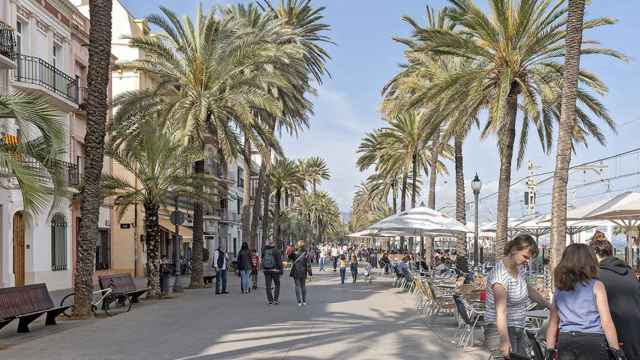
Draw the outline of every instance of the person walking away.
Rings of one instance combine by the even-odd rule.
[[[634,277],[632,269],[621,260],[613,256],[613,247],[602,232],[597,231],[589,245],[594,252],[599,262],[598,279],[604,284],[611,314],[617,332],[618,338],[628,359],[640,359],[640,284]]]
[[[250,284],[251,262],[251,254],[249,250],[248,242],[243,242],[240,250],[237,257],[237,267],[240,274],[241,280],[241,294],[250,293]]]
[[[387,253],[385,251],[382,256],[380,260],[380,264],[384,269],[384,273],[385,275],[389,274],[391,262],[389,258]]]
[[[306,306],[307,293],[306,288],[306,284],[307,274],[310,278],[312,275],[312,268],[310,256],[305,249],[305,243],[301,239],[297,244],[297,250],[289,258],[289,260],[292,264],[290,276],[294,278],[295,286],[295,290],[298,306]]]
[[[520,234],[507,243],[504,249],[504,258],[496,263],[493,269],[488,275],[486,288],[487,294],[485,318],[488,324],[485,328],[485,343],[495,360],[507,358],[513,353],[524,356],[528,356],[528,342],[524,331],[527,309],[531,300],[547,308],[551,305],[531,286],[527,284],[525,266],[527,261],[537,256],[538,248],[534,239],[530,235]]]
[[[285,252],[285,256],[288,260],[295,251],[295,249],[293,245],[289,244],[286,249]]]
[[[337,245],[333,245],[331,249],[331,253],[333,264],[333,271],[336,272],[338,262],[339,258],[339,252],[337,247],[335,246]]]
[[[280,277],[283,271],[282,257],[280,251],[274,247],[272,242],[270,242],[262,249],[262,266],[265,278],[265,284],[268,304],[273,305],[279,305],[280,281]],[[272,291],[272,282],[274,286]]]
[[[350,269],[353,281],[353,284],[355,284],[357,280],[358,272],[358,260],[356,255],[353,255],[352,258],[350,265]]]
[[[214,254],[213,264],[216,271],[216,282],[215,286],[216,288],[215,295],[224,294],[228,294],[226,289],[227,285],[227,271],[229,260],[227,253],[223,249],[219,247]]]
[[[327,249],[326,245],[322,244],[320,248],[319,268],[319,271],[325,271],[324,268],[326,260],[327,250]]]
[[[556,287],[547,330],[546,339],[548,358],[557,350],[558,360],[609,360],[609,347],[615,359],[627,359],[619,346],[617,334],[610,312],[606,291],[602,282],[596,279],[598,272],[598,262],[594,252],[585,244],[571,244],[565,250],[559,263],[554,272],[554,278]]]
[[[260,267],[260,258],[257,254],[257,253],[256,249],[252,249],[251,252],[251,270],[252,286],[253,290],[257,290],[258,288],[258,274]]]
[[[341,255],[339,261],[340,271],[341,285],[344,285],[345,282],[347,265],[347,260],[345,255]]]

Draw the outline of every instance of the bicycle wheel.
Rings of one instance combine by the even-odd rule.
[[[63,315],[67,317],[71,317],[73,313],[75,306],[75,293],[72,293],[67,295],[61,300],[60,304],[61,308],[63,306],[70,306],[65,310],[63,311]]]
[[[105,313],[108,316],[112,316],[112,314],[110,310],[110,306],[115,302],[115,298],[113,295],[109,294],[110,295],[105,296],[103,300],[102,301],[102,309]]]
[[[130,310],[132,306],[132,302],[130,297],[125,295],[118,295],[112,305],[110,309],[110,311],[126,312],[130,311]]]

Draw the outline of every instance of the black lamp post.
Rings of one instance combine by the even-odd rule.
[[[479,249],[478,245],[479,237],[479,225],[478,221],[479,215],[478,207],[479,199],[479,195],[482,187],[482,183],[478,176],[477,172],[474,178],[471,183],[471,187],[473,191],[474,196],[475,208],[475,223],[474,246],[474,266],[478,267],[479,263]]]

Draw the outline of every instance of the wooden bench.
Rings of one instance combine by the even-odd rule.
[[[133,278],[130,273],[122,273],[118,274],[112,274],[99,276],[99,284],[101,289],[112,288],[112,295],[116,297],[128,297],[131,299],[131,303],[135,303],[139,302],[138,298],[147,292],[149,288],[144,288],[140,289],[136,288]]]
[[[29,332],[29,324],[45,313],[47,314],[45,325],[56,325],[55,318],[69,308],[69,306],[55,306],[47,289],[46,284],[43,283],[18,287],[0,288],[0,329],[4,327],[14,320],[18,319],[18,333],[25,333]]]

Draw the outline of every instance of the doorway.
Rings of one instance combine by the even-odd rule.
[[[13,267],[15,279],[15,286],[25,286],[25,230],[24,217],[22,212],[16,212],[13,217]]]

